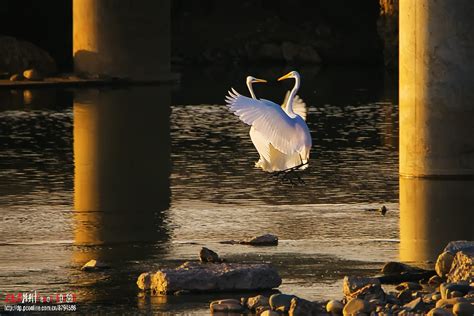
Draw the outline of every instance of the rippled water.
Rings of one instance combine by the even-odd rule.
[[[253,167],[258,157],[248,135],[249,128],[228,112],[222,101],[226,90],[231,86],[245,94],[244,78],[247,71],[227,73],[219,70],[197,70],[184,73],[182,84],[174,87],[135,87],[116,89],[106,88],[82,90],[0,90],[0,183],[2,219],[0,225],[0,300],[7,293],[36,290],[42,293],[73,292],[77,294],[79,311],[130,311],[194,314],[207,313],[208,302],[217,296],[144,297],[136,290],[135,280],[139,273],[196,259],[199,248],[206,245],[231,261],[270,262],[277,267],[284,279],[280,290],[314,300],[341,297],[341,279],[347,274],[371,274],[380,268],[381,262],[398,258],[398,127],[396,87],[375,70],[312,70],[302,71],[303,83],[300,94],[309,106],[308,122],[313,138],[310,166],[302,175],[306,185],[294,186],[281,183]],[[261,233],[275,233],[281,238],[278,247],[255,248],[239,245],[223,245],[218,241],[243,238]],[[291,84],[271,83],[255,87],[258,96],[279,101]],[[101,273],[83,273],[78,268],[92,257],[109,262],[112,268]],[[258,77],[275,78],[285,71],[280,69],[260,69],[252,73]],[[363,210],[386,204],[390,210],[385,217]]]

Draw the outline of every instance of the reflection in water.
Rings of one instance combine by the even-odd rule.
[[[169,134],[170,98],[169,88],[141,89],[135,88],[128,90],[105,91],[94,90],[78,93],[74,105],[74,163],[75,167],[74,180],[74,241],[76,245],[93,245],[109,243],[143,241],[163,241],[165,231],[163,227],[163,211],[168,209],[170,201],[169,177],[170,173],[170,138]]]
[[[474,181],[410,178],[400,177],[400,258],[404,261],[417,261],[434,260],[448,242],[452,240],[465,239],[470,236],[470,240],[474,240],[474,232],[472,224],[474,221],[472,209],[474,202]]]

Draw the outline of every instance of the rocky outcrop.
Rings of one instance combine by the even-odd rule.
[[[38,70],[41,74],[48,75],[55,73],[57,69],[55,62],[48,52],[27,41],[22,41],[12,37],[4,36],[0,36],[0,72],[7,72],[11,74],[23,73],[23,71],[33,68]]]
[[[179,291],[192,292],[244,291],[270,289],[277,288],[281,283],[281,278],[276,270],[267,264],[219,263],[209,263],[187,262],[177,268],[173,269],[163,269],[153,273],[142,273],[137,280],[138,287],[143,290],[150,290],[154,293],[161,294],[171,294]]]

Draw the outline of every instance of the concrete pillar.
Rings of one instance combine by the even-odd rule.
[[[166,81],[171,79],[170,66],[170,0],[73,0],[73,51],[75,71],[96,74],[104,74],[117,77],[124,77],[139,81]]]
[[[74,240],[76,245],[140,241],[162,241],[167,239],[167,228],[163,221],[170,203],[170,185],[169,180],[171,167],[170,156],[170,86],[149,86],[120,90],[89,90],[77,92],[74,103],[74,187]]]
[[[432,260],[450,239],[474,239],[473,218],[474,192],[474,31],[474,0],[400,0],[399,21],[400,36],[399,43],[400,83],[399,87],[400,115],[400,216],[401,260]]]

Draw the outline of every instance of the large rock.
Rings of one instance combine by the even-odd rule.
[[[24,70],[34,68],[43,74],[48,75],[56,72],[57,70],[56,64],[53,58],[44,50],[29,42],[18,40],[12,37],[4,36],[0,36],[0,70],[9,72],[10,73],[22,73]]]
[[[281,283],[281,278],[276,270],[267,264],[255,264],[221,263],[222,264],[210,263],[187,262],[177,268],[173,269],[163,269],[158,271],[150,276],[150,283],[148,288],[155,293],[164,294],[174,293],[178,291],[201,292],[230,291],[241,291],[270,289],[278,287]],[[147,279],[147,275],[141,274],[136,284],[143,290],[147,290],[147,282],[139,282]]]
[[[468,249],[458,251],[455,256],[452,263],[451,268],[447,276],[448,282],[453,282],[466,281],[470,283],[474,282],[474,249]]]
[[[269,299],[269,303],[272,309],[274,310],[278,310],[284,312],[288,312],[290,308],[291,304],[291,300],[294,298],[298,298],[294,295],[282,294],[272,294]]]

